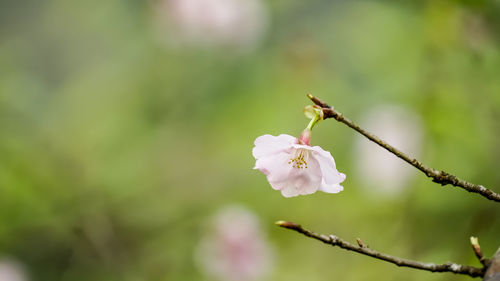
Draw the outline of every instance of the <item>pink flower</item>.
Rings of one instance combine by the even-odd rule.
[[[209,230],[205,234],[196,250],[195,257],[198,264],[203,272],[215,280],[228,281],[249,281],[264,280],[267,275],[271,272],[273,261],[273,256],[272,247],[268,242],[265,231],[261,227],[258,217],[254,213],[238,205],[226,207],[217,213],[214,217]]]
[[[301,135],[300,140],[292,136],[284,134],[278,136],[264,135],[257,138],[252,153],[256,159],[256,163],[254,169],[258,169],[266,175],[269,182],[273,189],[280,190],[284,197],[290,197],[301,195],[311,194],[319,190],[328,193],[338,193],[344,189],[340,184],[346,179],[345,174],[338,172],[332,155],[318,146],[309,146],[310,136],[310,131],[306,129]]]
[[[0,261],[0,281],[25,281],[29,280],[27,273],[23,265],[16,261],[9,258],[1,258]]]
[[[355,142],[355,162],[354,171],[360,175],[361,187],[365,188],[371,193],[366,193],[371,198],[375,198],[375,196],[396,196],[400,195],[408,188],[412,187],[412,181],[417,172],[412,166],[407,165],[394,155],[377,145],[359,136]],[[416,158],[421,157],[422,144],[424,137],[422,121],[419,115],[415,112],[406,108],[394,105],[385,104],[372,107],[361,119],[361,123],[366,128],[380,137],[392,145]]]
[[[268,26],[268,11],[265,3],[261,0],[161,0],[158,10],[160,19],[165,25],[170,34],[169,39],[182,44],[206,46],[225,46],[246,49],[252,49],[262,38]]]

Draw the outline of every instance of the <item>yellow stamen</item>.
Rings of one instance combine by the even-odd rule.
[[[290,159],[289,164],[292,164],[293,169],[294,168],[301,169],[308,168],[307,163],[307,162],[305,159],[304,151],[302,150],[298,150],[298,156],[296,153],[296,157]]]

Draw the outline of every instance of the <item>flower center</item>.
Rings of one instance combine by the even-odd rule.
[[[301,149],[298,150],[297,150],[293,158],[290,158],[289,162],[288,160],[288,164],[292,165],[293,168],[302,169],[306,169],[308,168],[307,164],[308,152]]]

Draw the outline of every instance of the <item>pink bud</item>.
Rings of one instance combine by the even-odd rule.
[[[310,145],[311,134],[311,130],[307,129],[305,129],[301,134],[299,138],[299,142],[302,144],[306,145]]]

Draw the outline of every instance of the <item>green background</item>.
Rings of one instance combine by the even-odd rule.
[[[332,152],[340,170],[347,175],[344,191],[335,195],[320,193],[287,199],[271,189],[264,176],[253,169],[254,161],[251,152],[255,138],[266,133],[298,135],[307,123],[301,109],[310,103],[304,95],[309,92],[324,99],[353,120],[359,120],[363,113],[377,104],[400,104],[422,115],[425,137],[421,159],[424,163],[500,192],[500,123],[500,1],[319,1],[277,0],[264,2],[269,11],[270,25],[256,49],[243,52],[226,47],[178,47],[165,43],[155,20],[155,1],[77,1],[57,0],[33,1],[1,0],[0,5],[0,255],[13,258],[24,264],[32,280],[207,280],[194,262],[193,253],[205,230],[205,224],[217,210],[229,204],[241,204],[257,213],[276,254],[273,273],[265,280],[470,280],[467,276],[410,270],[327,246],[272,224],[277,220],[290,220],[322,233],[335,234],[354,243],[357,236],[374,249],[406,258],[439,263],[448,261],[479,266],[468,241],[471,235],[478,236],[485,255],[490,256],[500,245],[500,205],[455,187],[440,187],[419,173],[401,196],[372,196],[366,192],[354,167],[353,144],[361,136],[334,120],[325,120],[314,129],[312,143]]]

